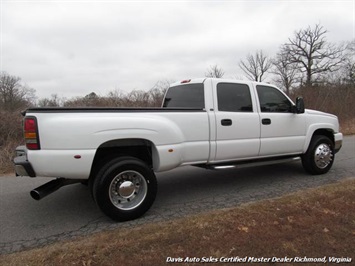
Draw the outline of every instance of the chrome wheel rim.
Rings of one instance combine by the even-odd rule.
[[[323,143],[319,145],[315,150],[314,158],[316,166],[321,169],[323,169],[325,168],[332,162],[333,156],[332,150],[328,144]]]
[[[128,170],[120,173],[114,177],[109,187],[109,196],[110,200],[115,207],[122,210],[129,210],[133,209],[137,207],[142,203],[145,198],[147,194],[147,183],[145,179],[141,174],[137,172],[132,170]]]

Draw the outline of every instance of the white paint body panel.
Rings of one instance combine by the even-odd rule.
[[[168,170],[183,164],[188,164],[200,161],[207,162],[209,155],[209,124],[207,112],[157,113],[111,113],[35,113],[38,121],[41,149],[33,151],[29,150],[27,156],[38,176],[57,176],[69,178],[88,178],[97,148],[108,141],[120,139],[144,139],[154,143],[159,155],[153,170],[158,171]],[[81,155],[82,159],[75,159],[74,155]],[[172,148],[175,152],[167,152]]]
[[[27,157],[37,176],[59,177],[81,179],[88,179],[97,149],[101,145],[112,140],[129,139],[142,139],[153,143],[153,167],[156,172],[169,170],[182,165],[201,164],[213,164],[223,162],[243,160],[304,153],[307,149],[314,132],[319,129],[325,129],[336,133],[340,130],[337,117],[329,114],[308,110],[304,114],[282,113],[261,113],[257,94],[254,82],[219,79],[197,79],[190,83],[204,83],[205,101],[205,111],[145,112],[44,112],[29,111],[27,115],[37,117],[41,150],[27,151]],[[244,113],[218,112],[216,86],[221,81],[225,82],[247,84],[250,89],[253,107],[253,112]],[[221,126],[221,119],[232,119],[232,126]],[[261,121],[265,118],[271,119],[271,125],[262,125]],[[75,159],[74,155],[80,155],[81,159]]]
[[[253,112],[234,112],[218,111],[218,103],[217,99],[218,97],[216,89],[213,89],[215,117],[216,123],[215,125],[216,129],[216,153],[214,158],[210,158],[212,162],[221,162],[249,158],[258,156],[260,147],[260,119],[255,100],[252,103]],[[237,82],[248,85],[252,99],[255,99],[255,94],[252,83],[243,81],[245,82]],[[220,122],[224,119],[229,119],[233,122],[231,126],[223,126]],[[214,88],[217,88],[218,83],[227,83],[223,80],[215,79],[212,84]]]

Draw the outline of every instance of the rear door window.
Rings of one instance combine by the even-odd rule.
[[[251,112],[253,111],[251,98],[249,86],[245,84],[227,83],[218,83],[217,87],[218,107],[218,111],[237,112]]]

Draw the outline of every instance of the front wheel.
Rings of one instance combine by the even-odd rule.
[[[302,163],[305,170],[311,174],[316,175],[327,173],[331,168],[334,161],[334,145],[332,141],[328,137],[320,135],[315,135],[312,139],[308,149],[306,153],[302,157]]]
[[[142,161],[132,157],[123,157],[119,158],[116,158],[104,165],[98,173],[94,181],[93,188],[93,195],[96,202],[102,211],[108,216],[114,220],[119,221],[125,221],[135,219],[143,215],[151,206],[155,199],[157,191],[157,182],[153,171]]]

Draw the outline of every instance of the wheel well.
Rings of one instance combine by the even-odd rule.
[[[316,130],[313,134],[313,136],[318,135],[322,135],[328,137],[333,143],[333,145],[335,141],[334,140],[334,135],[332,130],[330,129],[320,129]]]
[[[99,146],[96,152],[91,169],[90,175],[89,179],[93,179],[96,175],[100,168],[109,161],[115,158],[122,156],[129,156],[134,157],[143,161],[150,167],[153,167],[152,150],[153,145],[150,141],[142,139],[124,139],[122,140],[114,140],[106,142]]]

